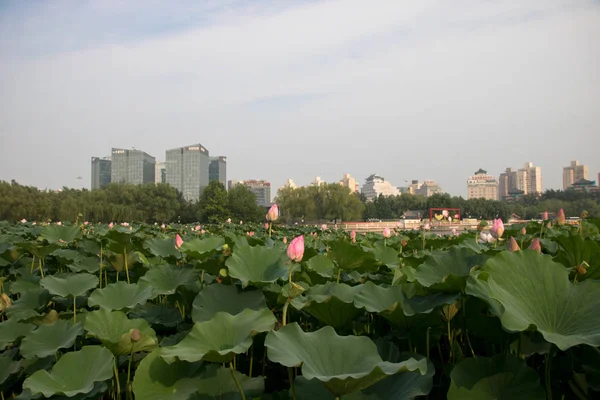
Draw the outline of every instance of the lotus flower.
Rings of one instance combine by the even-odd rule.
[[[203,234],[207,233],[206,232],[203,228],[200,233]]]
[[[495,240],[493,236],[489,233],[485,232],[481,231],[483,232],[480,232],[480,242],[487,243],[493,243]]]
[[[426,230],[430,230],[430,225],[431,224],[427,223],[424,225],[424,229]]]
[[[26,219],[23,219],[19,222],[24,223],[28,222],[27,221]]]
[[[292,240],[288,246],[287,251],[287,256],[293,261],[299,262],[302,260],[304,252],[304,236],[298,236]]]
[[[59,226],[62,226],[62,222],[60,221],[59,220],[56,224]]]
[[[386,227],[383,231],[383,236],[384,238],[388,238],[391,237],[391,232],[389,227]]]
[[[165,229],[165,227],[166,227],[164,223],[161,225],[161,229]]]
[[[503,237],[502,236],[504,232],[504,225],[502,219],[498,218],[499,219],[494,219],[493,225],[491,229],[490,228],[490,232],[493,237],[497,239],[501,237]]]
[[[356,233],[354,230],[350,232],[350,237],[353,239],[357,238],[356,237]]]
[[[229,218],[225,221],[228,223],[231,223],[231,218]]]
[[[127,227],[129,226],[129,223],[127,222],[122,222],[121,225]]]
[[[396,224],[396,226],[400,228],[401,226],[402,228],[402,224],[399,220]]]
[[[452,235],[454,236],[458,236],[456,228],[453,228],[452,231]]]
[[[139,329],[135,328],[132,332],[131,335],[131,341],[134,342],[135,342],[139,341],[140,337],[140,333]]]
[[[287,237],[284,237],[283,239],[283,243],[286,244],[287,244]]]
[[[542,251],[541,245],[539,239],[540,238],[535,238],[529,247],[529,249],[537,251],[539,253],[543,252]]]
[[[179,250],[184,242],[182,238],[181,238],[179,234],[177,234],[175,240],[175,248]]]
[[[562,225],[565,224],[566,220],[565,214],[563,209],[561,208],[556,215],[556,223],[557,221],[558,225]]]
[[[84,226],[86,226],[90,223],[88,221],[84,221]]]
[[[448,219],[449,222],[452,222],[452,217],[449,216]]]
[[[457,212],[454,217],[455,219],[459,219],[460,217],[460,216]]]
[[[509,251],[514,252],[520,250],[520,248],[516,240],[511,235],[509,243]]]
[[[524,235],[526,235],[527,232],[526,227],[523,227],[521,230],[521,234]]]
[[[546,211],[545,210],[542,214],[542,220],[545,221],[549,219],[548,212]]]
[[[113,228],[114,224],[112,221],[110,224],[109,222],[108,228],[111,229]]]
[[[198,224],[195,228],[196,231],[200,231],[201,230],[201,226],[199,225]]]
[[[267,221],[272,222],[277,220],[279,216],[279,210],[277,204],[273,204],[270,208],[266,216]]]
[[[243,222],[241,219],[239,223],[241,226],[243,223]]]
[[[268,230],[269,228],[269,223],[265,223],[264,228],[265,226],[265,230]]]

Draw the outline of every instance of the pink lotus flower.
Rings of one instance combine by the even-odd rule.
[[[180,235],[178,234],[176,234],[175,243],[175,247],[178,251],[180,249],[184,242]]]
[[[491,235],[496,239],[501,238],[504,232],[504,225],[502,219],[498,218],[499,219],[494,219],[492,228],[490,230]]]
[[[249,231],[248,233],[247,231],[247,236],[251,237],[254,236],[254,232],[253,231]]]
[[[279,210],[277,204],[273,204],[266,215],[267,222],[268,221],[272,222],[277,220],[279,216]]]
[[[287,237],[284,237],[283,239],[283,243],[286,244],[287,244]]]
[[[327,225],[326,224],[322,224],[321,226],[321,230],[327,230]]]
[[[136,342],[140,340],[140,333],[139,329],[136,328],[132,331],[131,336],[131,340],[132,342]]]
[[[529,247],[529,249],[537,251],[539,253],[543,252],[542,251],[541,245],[539,239],[540,238],[535,238]]]
[[[206,232],[203,228],[200,233],[203,234],[207,233]]]
[[[430,225],[431,224],[427,223],[424,225],[424,229],[426,230],[430,230]]]
[[[542,214],[542,220],[545,221],[549,219],[548,212],[546,211],[545,210]]]
[[[122,226],[128,227],[129,225],[129,223],[127,222],[122,222],[121,225]]]
[[[90,223],[87,221],[86,221],[84,222],[84,226],[86,226]]]
[[[161,229],[165,229],[165,227],[166,227],[164,223],[161,225]]]
[[[558,225],[561,225],[565,224],[566,220],[566,217],[563,209],[561,208],[556,215],[556,221]]]
[[[383,232],[383,236],[384,238],[388,238],[391,237],[391,232],[389,227],[385,227],[387,228],[384,228]]]
[[[239,223],[241,226],[243,223],[243,221],[240,220]]]
[[[62,226],[62,222],[60,221],[56,223],[58,226]]]
[[[199,225],[198,224],[195,228],[196,231],[200,231],[201,230],[201,226]]]
[[[26,219],[23,219],[19,222],[24,223],[28,222],[27,221]]]
[[[356,238],[356,233],[353,229],[353,231],[351,231],[350,236],[353,240],[354,239]]]
[[[231,223],[231,218],[229,218],[225,221],[228,223]]]
[[[401,227],[402,225],[402,224],[399,220],[396,224],[397,227]]]
[[[109,222],[108,228],[111,229],[113,228],[114,224],[112,221],[110,224]]]
[[[287,256],[293,261],[299,262],[302,260],[304,252],[304,236],[298,236],[292,240],[288,246],[287,251]]]
[[[509,243],[509,251],[514,252],[515,252],[521,249],[520,248],[516,240],[511,235]]]
[[[269,223],[265,223],[265,230],[268,230],[269,228]]]
[[[521,230],[521,234],[524,235],[526,235],[527,232],[526,227],[523,227]]]
[[[454,236],[458,236],[457,233],[457,232],[456,228],[453,228],[452,231],[452,235]]]
[[[460,217],[460,216],[457,212],[454,217],[455,219],[459,219]]]

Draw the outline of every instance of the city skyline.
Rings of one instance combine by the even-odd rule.
[[[593,38],[600,37],[600,2],[596,0],[502,1],[461,0],[458,4],[433,1],[382,2],[369,7],[357,0],[258,2],[182,0],[183,6],[167,8],[135,0],[124,2],[5,2],[0,10],[0,179],[49,188],[90,186],[89,160],[98,149],[139,147],[156,156],[176,144],[201,141],[213,154],[228,154],[228,175],[234,179],[263,178],[280,188],[289,176],[305,185],[316,175],[331,183],[348,171],[360,182],[376,171],[398,186],[413,179],[434,179],[447,193],[466,196],[465,178],[482,165],[496,177],[508,166],[517,166],[529,159],[544,170],[544,189],[562,188],[562,167],[576,158],[587,164],[592,177],[600,171],[600,160],[595,153],[600,146],[598,102],[600,95],[600,51]]]

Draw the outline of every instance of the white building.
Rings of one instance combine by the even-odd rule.
[[[388,196],[395,195],[400,195],[400,191],[388,181],[387,181],[382,177],[376,174],[373,174],[366,179],[366,182],[363,186],[361,191],[368,201],[371,201],[380,195]]]
[[[495,177],[487,174],[487,171],[480,169],[473,174],[475,175],[469,177],[467,182],[468,190],[468,199],[483,198],[489,200],[498,200],[498,190],[499,184]]]
[[[310,185],[313,186],[317,186],[317,187],[325,184],[326,182],[322,180],[320,176],[316,176],[314,180],[312,181]]]

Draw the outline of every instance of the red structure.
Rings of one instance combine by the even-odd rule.
[[[458,221],[461,219],[460,210],[459,208],[429,208],[429,217],[430,221],[434,220],[440,222]],[[449,216],[451,219],[450,221]]]

